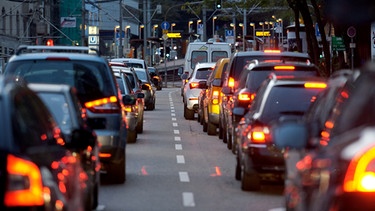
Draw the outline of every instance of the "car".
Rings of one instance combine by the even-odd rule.
[[[198,97],[201,91],[201,87],[200,89],[199,86],[200,81],[207,81],[208,78],[212,72],[213,69],[216,63],[209,62],[211,63],[200,63],[196,64],[195,68],[192,73],[184,87],[184,94],[183,98],[184,104],[184,118],[188,120],[190,120],[194,119],[194,115],[198,110]]]
[[[307,63],[311,63],[309,55],[305,53],[293,52],[282,52],[279,50],[267,50],[263,51],[256,51],[236,52],[231,55],[230,59],[225,76],[222,88],[228,88],[230,91],[222,95],[222,100],[219,117],[221,126],[218,131],[222,133],[224,143],[227,143],[227,147],[231,149],[231,143],[233,143],[232,136],[231,132],[234,130],[228,122],[232,117],[232,101],[233,93],[235,90],[235,86],[237,86],[239,77],[242,71],[248,67],[255,60],[262,62],[266,61],[269,62],[276,62],[290,61]]]
[[[162,77],[159,72],[155,67],[148,67],[149,72],[151,79],[151,80],[155,86],[156,86],[157,90],[162,90],[163,82]]]
[[[61,129],[46,106],[36,93],[31,90],[24,81],[20,80],[16,81],[12,78],[0,76],[0,131],[1,135],[0,150],[0,164],[2,168],[0,176],[0,183],[2,184],[0,190],[2,198],[0,206],[3,210],[84,210],[84,195],[87,191],[86,187],[88,176],[84,170],[79,156],[75,153],[86,149],[95,145],[95,140],[86,138],[86,137],[92,135],[79,128],[73,130],[69,142],[64,135]]]
[[[150,75],[147,73],[145,69],[141,68],[133,68],[138,78],[142,83],[141,82],[142,91],[144,94],[144,101],[146,109],[147,110],[155,110],[156,98],[155,91],[156,93],[156,88],[152,82],[151,81]]]
[[[123,109],[124,109],[127,121],[128,129],[127,143],[135,143],[137,138],[137,127],[139,118],[138,115],[139,115],[138,110],[137,99],[142,98],[144,98],[144,94],[142,92],[135,94],[131,87],[131,83],[129,79],[125,73],[121,73],[120,75],[116,76],[116,78],[122,97],[126,97],[128,98],[127,103],[122,105]],[[130,99],[133,98],[135,99]]]
[[[374,64],[364,67],[359,70],[349,70],[353,72],[347,76],[343,75],[336,76],[344,79],[335,79],[337,84],[332,87],[332,91],[320,96],[306,115],[303,121],[282,123],[275,126],[272,132],[277,146],[291,156],[285,157],[285,161],[288,166],[285,196],[286,209],[303,210],[327,210],[331,209],[344,210],[351,210],[360,204],[358,210],[375,210],[375,204],[370,200],[375,194],[375,190],[369,186],[369,175],[373,174],[372,163],[373,142],[371,138],[374,124],[373,118],[374,114],[372,110],[375,95],[371,86],[375,79]],[[286,130],[291,135],[290,140],[286,140]],[[327,179],[320,177],[323,172]],[[318,177],[312,178],[313,174]],[[321,182],[325,182],[324,187]]]
[[[148,70],[148,66],[146,64],[145,60],[141,59],[133,58],[114,58],[109,61],[111,62],[119,62],[125,64],[126,67],[141,68],[146,69],[147,73],[149,73]]]
[[[279,62],[259,62],[255,59],[250,66],[249,64],[241,73],[236,84],[233,89],[233,93],[229,87],[223,88],[222,92],[228,95],[232,95],[231,102],[231,107],[227,108],[229,110],[228,113],[232,113],[232,108],[241,107],[245,109],[245,113],[251,104],[252,100],[253,100],[257,90],[262,82],[267,78],[270,73],[273,73],[277,75],[298,76],[319,76],[319,70],[317,66],[311,63],[291,62],[286,61],[281,63]],[[225,127],[229,129],[228,133],[231,137],[227,140],[227,148],[232,150],[233,153],[235,153],[236,146],[234,145],[237,143],[235,129],[238,123],[242,116],[239,116],[231,114],[227,119]]]
[[[95,132],[87,126],[87,122],[85,110],[82,107],[77,97],[76,89],[67,85],[45,84],[28,84],[28,88],[35,92],[42,100],[47,107],[61,129],[67,143],[70,143],[72,138],[72,132],[75,130],[79,130],[86,131],[87,135],[85,142],[94,142],[95,144],[86,149],[76,150],[72,151],[75,153],[79,153],[79,159],[88,177],[87,184],[87,189],[85,195],[85,210],[92,210],[98,206],[98,198],[100,182],[100,177],[99,146]]]
[[[97,135],[98,141],[101,145],[99,154],[101,165],[101,171],[104,175],[103,179],[115,183],[124,183],[126,179],[126,149],[127,127],[125,119],[121,110],[121,101],[113,72],[105,59],[96,54],[88,53],[92,50],[88,47],[72,46],[20,46],[12,57],[10,58],[4,71],[5,76],[14,76],[16,80],[24,80],[29,83],[66,84],[76,88],[79,101],[87,111],[87,124],[94,130]]]
[[[216,62],[215,67],[212,73],[209,77],[206,83],[206,87],[207,89],[206,93],[206,97],[204,98],[202,112],[203,110],[203,127],[207,127],[207,135],[216,135],[217,131],[217,128],[221,127],[220,123],[219,118],[221,99],[222,90],[221,90],[225,73],[229,62],[229,58],[221,58]],[[222,137],[219,133],[219,138],[223,138]]]
[[[138,96],[138,93],[142,93],[142,82],[139,80],[137,75],[133,68],[129,68],[124,65],[123,63],[115,62],[109,62],[109,64],[113,71],[115,76],[117,77],[117,76],[121,77],[122,74],[126,75],[130,82],[131,87],[134,93],[134,94]],[[143,133],[143,128],[144,112],[145,106],[144,97],[142,98],[137,98],[136,105],[138,109],[138,118],[137,123],[136,130],[138,134]],[[145,89],[149,87],[144,87]]]
[[[253,102],[250,108],[239,123],[236,130],[238,139],[237,138],[235,178],[241,181],[241,188],[245,191],[256,191],[261,189],[262,182],[267,181],[277,182],[279,183],[284,181],[285,165],[282,151],[276,148],[270,135],[270,131],[274,122],[280,119],[296,119],[301,118],[319,93],[326,88],[326,79],[319,77],[292,77],[278,76],[275,74],[271,74],[268,79],[264,81],[257,91]],[[245,109],[242,107],[237,107],[232,110],[235,115],[242,115]]]

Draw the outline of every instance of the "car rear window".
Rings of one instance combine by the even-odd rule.
[[[216,62],[220,59],[222,58],[226,58],[228,57],[228,53],[225,51],[213,51],[212,54],[212,61],[210,62]]]
[[[302,116],[306,112],[310,105],[314,100],[316,96],[322,89],[310,89],[305,88],[301,85],[297,86],[277,86],[272,89],[265,103],[265,106],[261,116],[261,121],[266,124],[273,120],[277,120],[282,116]]]
[[[208,53],[205,51],[192,51],[191,56],[191,68],[194,69],[195,69],[195,65],[198,63],[203,63],[208,62]]]
[[[104,63],[91,61],[90,62],[77,60],[64,61],[46,60],[25,60],[21,61],[16,61],[9,63],[5,75],[14,75],[23,79],[30,83],[41,83],[62,84],[66,84],[77,88],[77,93],[81,102],[81,103],[110,96],[117,95],[112,75],[110,69]]]
[[[271,74],[269,73],[274,73],[277,75],[285,75],[298,76],[296,77],[303,76],[317,76],[316,72],[314,71],[273,71],[269,70],[265,71],[260,71],[252,70],[247,74],[246,87],[247,88],[252,92],[256,92],[259,87],[264,80]]]
[[[212,69],[210,68],[199,68],[201,69],[197,69],[197,72],[195,78],[198,79],[208,79],[208,78],[212,72]]]

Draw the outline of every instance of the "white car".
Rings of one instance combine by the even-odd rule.
[[[212,72],[214,68],[216,63],[214,62],[212,63],[198,63],[191,74],[188,79],[188,81],[184,86],[183,94],[184,102],[184,117],[189,120],[194,119],[194,115],[198,110],[198,98],[200,93],[202,89],[200,88],[199,83],[201,81],[207,81],[208,78]]]

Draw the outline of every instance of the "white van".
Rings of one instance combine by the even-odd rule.
[[[185,56],[185,58],[184,73],[188,73],[189,77],[190,76],[194,69],[196,64],[199,63],[215,62],[221,58],[229,58],[231,55],[231,47],[229,43],[219,42],[191,42],[193,43],[189,43]]]

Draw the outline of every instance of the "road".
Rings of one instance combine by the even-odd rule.
[[[127,181],[121,185],[101,184],[98,210],[115,211],[129,210],[136,211],[153,210],[157,211],[198,210],[240,210],[262,211],[267,210],[283,210],[282,186],[269,185],[263,187],[261,192],[245,192],[241,190],[240,182],[235,180],[234,176],[235,168],[235,157],[226,147],[224,143],[216,136],[209,136],[202,131],[202,126],[195,120],[184,120],[183,115],[183,106],[179,88],[165,88],[157,93],[156,108],[152,111],[145,111],[144,122],[144,132],[138,135],[137,143],[127,145]]]

